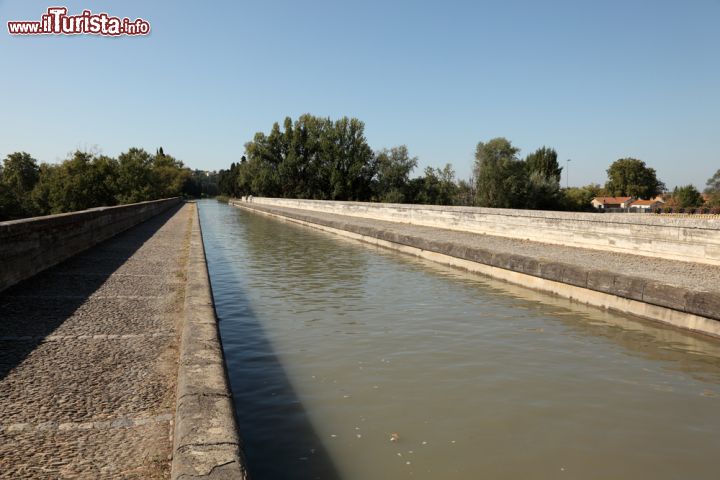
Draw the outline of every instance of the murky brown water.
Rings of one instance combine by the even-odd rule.
[[[416,259],[207,201],[201,203],[201,219],[228,367],[251,472],[257,479],[452,479],[509,478],[636,479],[719,478],[720,462],[720,343],[621,315],[612,314]],[[397,442],[389,441],[393,433],[400,435]]]

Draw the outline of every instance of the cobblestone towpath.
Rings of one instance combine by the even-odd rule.
[[[0,294],[0,478],[16,479],[27,478],[167,478],[169,474],[174,414],[179,337],[190,229],[197,205],[185,204],[162,214]]]

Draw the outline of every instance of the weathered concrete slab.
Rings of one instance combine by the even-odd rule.
[[[187,290],[185,295],[183,329],[178,377],[176,412],[176,426],[174,434],[173,456],[171,478],[176,479],[204,478],[211,479],[246,479],[247,473],[236,422],[232,396],[226,374],[221,343],[214,309],[199,220],[197,216],[192,220],[187,278]]]

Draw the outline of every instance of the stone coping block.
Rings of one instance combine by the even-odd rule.
[[[180,353],[171,475],[172,480],[196,478],[217,479],[244,479],[248,478],[235,416],[233,401],[225,367],[223,352],[214,307],[206,261],[198,212],[196,207],[193,215],[184,306],[184,313]]]

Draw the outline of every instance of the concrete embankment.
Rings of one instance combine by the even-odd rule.
[[[0,291],[23,280],[28,278],[136,225],[180,203],[180,198],[167,199],[110,207],[103,207],[68,213],[4,222],[0,222]]]
[[[207,267],[199,218],[197,214],[192,222],[186,286],[178,378],[172,470],[172,478],[245,479],[247,475],[237,428],[232,397],[228,382]]]
[[[318,212],[403,223],[498,236],[566,246],[571,246],[615,253],[619,252],[650,257],[716,265],[720,265],[720,218],[681,218],[647,214],[606,214],[442,206],[306,200],[254,197],[251,202],[256,205],[293,208]]]
[[[453,230],[293,208],[270,206],[268,202],[257,203],[255,198],[252,202],[232,201],[236,206],[422,257],[542,291],[555,294],[588,304],[635,315],[720,338],[720,269],[713,265],[641,256],[486,235],[463,231],[457,227]]]

